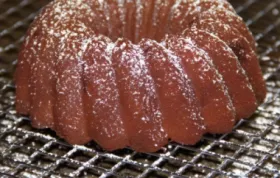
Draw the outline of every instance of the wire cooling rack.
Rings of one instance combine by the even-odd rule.
[[[238,13],[242,16],[254,34],[259,45],[258,50],[268,90],[268,96],[265,103],[261,106],[249,120],[242,120],[237,124],[232,132],[224,135],[206,135],[196,146],[187,146],[171,143],[165,148],[156,153],[145,154],[136,152],[130,149],[125,149],[110,153],[104,151],[92,142],[84,146],[72,146],[57,138],[51,130],[37,130],[31,127],[30,122],[27,118],[17,116],[14,109],[15,89],[12,81],[18,50],[28,26],[41,7],[46,4],[47,0],[0,0],[0,177],[7,177],[116,177],[154,177],[158,178],[173,177],[280,177],[280,66],[280,0],[231,0]]]

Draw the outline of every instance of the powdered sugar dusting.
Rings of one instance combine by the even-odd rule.
[[[204,131],[204,127],[200,113],[200,107],[197,102],[197,99],[194,93],[190,80],[183,70],[182,65],[182,60],[173,53],[167,49],[163,46],[159,44],[154,41],[148,40],[143,40],[141,43],[142,48],[146,51],[145,54],[147,63],[151,71],[153,77],[157,86],[157,90],[165,120],[164,121],[164,126],[168,132],[169,136],[173,139],[185,143],[190,143],[190,135],[201,135]],[[178,132],[183,133],[189,134],[189,140],[179,139],[174,134],[174,128],[177,128]]]
[[[223,77],[223,81],[224,80],[227,87],[234,106],[236,110],[237,115],[237,119],[250,116],[246,113],[250,113],[255,109],[257,104],[253,90],[251,85],[245,72],[233,51],[226,45],[226,43],[221,40],[216,36],[202,30],[196,29],[185,30],[184,34],[188,35],[196,42],[198,46],[206,52],[212,59],[214,66]],[[246,108],[246,112],[244,109],[242,108]]]
[[[141,143],[146,141],[139,142],[139,140],[143,140],[143,136],[147,137],[145,140],[153,143],[157,143],[158,145],[162,145],[166,139],[166,133],[161,131],[162,130],[162,114],[161,114],[157,97],[154,83],[147,66],[145,60],[142,49],[138,45],[134,45],[127,41],[123,40],[116,41],[116,45],[112,52],[113,65],[116,71],[118,84],[123,104],[129,117],[127,121],[131,125],[127,125],[128,132],[132,136],[133,140],[129,140],[132,144],[135,142]],[[134,134],[139,133],[136,135]]]
[[[168,48],[174,51],[177,55],[183,59],[185,71],[189,75],[194,86],[199,99],[204,111],[205,108],[212,107],[212,110],[218,109],[219,110],[227,113],[227,117],[223,117],[218,113],[215,117],[220,117],[221,121],[220,122],[224,121],[227,123],[233,124],[235,119],[235,111],[233,107],[232,102],[229,96],[227,88],[224,83],[223,78],[214,66],[212,60],[206,52],[197,47],[193,40],[189,37],[180,37],[172,37],[168,39],[167,44]],[[212,125],[213,119],[210,115],[203,112],[203,116],[205,120],[206,127],[210,130],[214,130],[219,129],[219,125],[216,124]]]

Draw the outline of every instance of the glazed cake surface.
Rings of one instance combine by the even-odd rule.
[[[128,146],[140,152],[154,152],[167,144],[169,139],[184,144],[196,144],[204,133],[225,133],[231,131],[236,121],[241,119],[250,117],[265,97],[266,89],[256,53],[256,43],[251,33],[242,20],[235,12],[232,6],[225,0],[70,0],[55,0],[44,8],[31,25],[28,31],[19,55],[15,78],[16,86],[16,109],[18,113],[30,116],[33,126],[39,128],[51,128],[61,137],[72,144],[84,144],[93,139],[106,150],[115,150]]]

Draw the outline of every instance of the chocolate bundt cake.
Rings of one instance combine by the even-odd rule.
[[[115,150],[129,146],[138,151],[145,152],[153,152],[166,145],[169,139],[184,144],[194,144],[200,140],[204,133],[225,133],[231,131],[237,120],[250,117],[265,97],[266,89],[256,53],[256,43],[251,33],[229,3],[225,0],[70,0],[55,0],[46,6],[32,24],[28,31],[22,48],[20,52],[16,72],[16,110],[21,114],[30,116],[34,127],[41,128],[50,128],[71,144],[85,144],[91,140],[95,141],[107,150]]]

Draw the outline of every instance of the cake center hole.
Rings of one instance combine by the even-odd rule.
[[[177,34],[183,28],[173,23],[171,25],[169,20],[171,11],[161,12],[162,13],[155,12],[154,8],[143,7],[142,13],[138,12],[140,8],[135,5],[131,5],[131,7],[126,9],[124,16],[122,17],[112,19],[112,16],[110,16],[111,23],[109,23],[108,28],[108,34],[103,34],[111,38],[114,42],[120,38],[125,38],[129,40],[135,44],[139,43],[143,39],[151,39],[160,42],[165,38],[166,34]],[[123,24],[120,19],[125,19]],[[129,6],[129,2],[128,4],[127,6]],[[150,1],[153,2],[155,1]]]

